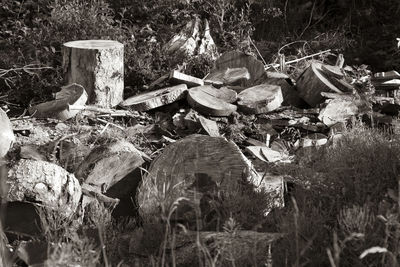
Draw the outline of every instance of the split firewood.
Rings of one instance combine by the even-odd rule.
[[[283,97],[282,92],[280,86],[266,84],[262,84],[247,89],[238,94],[238,103],[239,109],[246,113],[253,114],[257,114],[269,112],[274,110],[280,107],[283,101]]]
[[[65,43],[62,48],[63,58],[63,67],[66,81],[69,83],[76,83],[82,85],[85,89],[88,95],[88,103],[107,108],[115,107],[123,100],[124,82],[124,64],[123,59],[124,49],[124,45],[116,41],[108,40],[82,40],[80,41],[73,41]]]
[[[276,151],[272,149],[265,146],[249,146],[245,148],[247,149],[246,150],[259,159],[265,162],[269,162],[273,163],[275,162],[290,163],[292,158],[290,157],[288,153],[284,153],[280,151]]]
[[[209,93],[211,91],[208,89],[204,89],[204,87],[196,87],[188,90],[188,94],[187,99],[192,108],[201,113],[205,115],[218,116],[228,116],[238,109],[236,106],[228,103],[225,101],[215,96],[216,94],[213,95]]]
[[[328,138],[326,135],[319,133],[313,133],[315,134],[311,134],[304,137],[300,140],[300,146],[303,147],[317,147],[322,146],[328,143]]]
[[[187,85],[181,84],[176,86],[165,88],[145,93],[131,97],[122,102],[120,105],[124,107],[130,107],[135,110],[140,111],[145,111],[149,110],[172,103],[185,97],[187,89]]]
[[[12,125],[6,113],[0,107],[0,159],[4,157],[8,152],[12,146],[15,141],[15,137],[13,131]]]
[[[246,81],[250,79],[250,74],[246,67],[236,68],[229,68],[229,67],[225,69],[214,70],[209,74],[208,74],[204,80],[205,83],[217,84],[230,85],[235,85],[240,84],[244,81]]]
[[[341,93],[343,92],[334,85],[323,75],[322,64],[318,62],[312,62],[310,66],[301,74],[296,83],[296,86],[300,97],[304,99],[312,108],[324,101],[324,99],[321,95],[321,92],[332,92]]]
[[[321,95],[326,98],[333,99],[353,100],[357,99],[358,98],[354,95],[350,94],[346,94],[340,93],[342,94],[337,93],[327,92],[321,92]]]
[[[102,193],[98,188],[85,183],[83,183],[82,186],[82,194],[86,195],[86,196],[94,198],[100,201],[101,202],[106,204],[106,206],[110,207],[114,207],[121,201],[118,199],[111,198],[103,194]]]
[[[71,110],[69,105],[85,105],[88,98],[88,96],[85,90],[81,85],[75,84],[71,84],[66,86],[63,86],[61,91],[56,94],[56,99],[52,101],[46,102],[30,107],[28,110],[31,115],[35,117],[42,118],[55,118],[64,121],[74,117],[79,113],[79,110]]]
[[[180,84],[185,84],[189,87],[202,86],[204,85],[204,81],[203,80],[174,70],[170,73],[169,79],[170,78],[171,81]]]
[[[209,136],[214,137],[220,137],[219,130],[217,123],[215,121],[207,119],[202,116],[198,116],[198,119],[202,127],[207,133]]]

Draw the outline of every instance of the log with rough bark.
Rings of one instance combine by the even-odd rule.
[[[13,128],[11,123],[6,113],[0,107],[0,159],[4,157],[12,146],[15,141],[15,137],[13,132]]]
[[[241,110],[246,113],[253,114],[257,114],[264,113],[275,110],[280,107],[283,101],[283,97],[281,87],[276,85],[262,84],[247,89],[243,91],[238,94],[238,105]]]
[[[62,48],[63,58],[63,68],[65,79],[68,84],[75,83],[82,85],[86,90],[89,96],[88,103],[107,108],[116,106],[123,100],[124,80],[124,68],[123,61],[124,45],[116,41],[106,40],[83,40],[81,41],[74,41],[65,43]]]
[[[181,84],[179,85],[165,88],[154,91],[149,92],[134,96],[127,99],[121,103],[121,106],[130,107],[135,110],[140,111],[146,111],[152,109],[172,103],[185,97],[186,96],[187,86],[186,84]]]
[[[324,101],[324,99],[321,95],[321,92],[331,92],[342,93],[342,91],[329,81],[324,73],[322,69],[322,64],[318,62],[312,62],[310,66],[301,74],[296,83],[296,86],[300,97],[304,100],[312,107],[314,107]]]
[[[205,115],[218,116],[228,116],[238,109],[237,107],[225,101],[226,100],[226,96],[223,92],[213,88],[209,86],[203,86],[201,87],[196,87],[188,90],[188,94],[187,98],[188,102],[192,108],[201,113]],[[231,96],[228,97],[231,98]]]

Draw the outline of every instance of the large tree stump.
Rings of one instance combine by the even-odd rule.
[[[124,79],[123,81],[124,74],[123,53],[124,49],[123,44],[116,41],[106,40],[84,40],[80,41],[74,41],[65,43],[62,48],[63,56],[63,67],[65,80],[68,84],[75,83],[82,85],[86,90],[89,96],[88,103],[107,108],[113,107],[119,104],[123,99]]]

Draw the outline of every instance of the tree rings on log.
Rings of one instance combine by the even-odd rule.
[[[218,70],[225,70],[228,68],[246,68],[250,75],[250,79],[246,80],[242,80],[241,85],[245,87],[253,86],[258,79],[265,74],[264,64],[251,55],[248,55],[242,52],[234,51],[230,51],[223,54],[216,60],[214,68],[211,73]]]
[[[297,88],[300,97],[304,100],[312,107],[314,107],[324,101],[324,99],[321,95],[321,92],[330,92],[343,93],[323,75],[322,64],[318,62],[312,62],[310,66],[301,74],[296,83]]]
[[[223,69],[215,70],[208,75],[205,79],[205,82],[213,84],[234,85],[240,84],[250,79],[250,74],[246,67],[236,68],[231,68],[227,67],[229,68]]]
[[[149,110],[172,103],[185,97],[185,94],[187,90],[187,85],[183,84],[179,85],[165,88],[131,97],[122,102],[120,105],[126,107],[130,107],[135,110],[140,111],[145,111]]]
[[[265,84],[261,84],[247,89],[243,91],[238,94],[238,103],[239,109],[246,113],[253,114],[259,114],[269,112],[274,110],[280,107],[283,101],[283,97],[281,87],[276,85]]]
[[[228,100],[232,100],[235,93],[236,94],[233,90],[225,89],[224,90],[216,89],[210,86],[202,86],[200,87],[196,87],[188,90],[188,94],[187,99],[191,107],[201,113],[205,115],[216,116],[229,116],[233,112],[237,110],[236,106],[225,101]]]
[[[74,83],[66,86],[63,86],[61,91],[56,94],[56,99],[52,101],[46,102],[33,106],[28,109],[29,113],[35,117],[42,118],[54,118],[59,119],[63,121],[67,120],[75,116],[80,110],[70,110],[69,107],[71,105],[83,105],[87,102],[88,96],[84,88],[80,85]]]
[[[101,107],[108,108],[116,106],[123,100],[124,80],[124,58],[123,60],[124,46],[120,42],[109,40],[83,40],[79,41],[74,41],[65,43],[62,48],[63,58],[63,70],[67,83],[76,83],[82,85],[86,90],[89,97],[88,102]]]
[[[138,196],[138,203],[140,207],[139,213],[142,218],[160,218],[160,207],[164,207],[168,211],[173,203],[180,197],[186,197],[190,198],[194,191],[211,193],[220,190],[229,192],[229,196],[233,197],[242,190],[243,180],[252,183],[260,178],[251,163],[242,153],[237,145],[229,141],[222,137],[212,137],[204,135],[192,135],[167,146],[161,155],[152,162],[147,176],[143,178],[142,184],[140,186]]]

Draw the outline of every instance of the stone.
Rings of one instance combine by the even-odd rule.
[[[317,147],[325,145],[328,143],[328,138],[326,135],[319,133],[313,133],[315,134],[310,134],[300,139],[300,147]]]
[[[13,145],[15,141],[15,137],[13,131],[12,125],[6,113],[0,107],[0,159],[6,156],[8,152]]]
[[[124,83],[124,45],[120,42],[109,40],[80,40],[64,43],[62,47],[63,60],[62,64],[65,77],[64,77],[68,84],[76,83],[84,87],[88,95],[88,103],[104,108],[110,108],[116,106],[123,101]]]
[[[282,92],[280,86],[266,84],[262,84],[246,89],[238,94],[238,102],[237,102],[239,109],[245,113],[252,114],[259,114],[268,112],[273,111],[280,107],[283,101],[283,97]]]
[[[171,87],[169,87],[133,96],[123,101],[120,105],[124,107],[129,107],[137,111],[145,111],[170,104],[175,102],[186,97],[187,85],[182,84]]]
[[[85,159],[84,159],[75,172],[77,178],[92,186],[99,188],[101,193],[105,192],[125,177],[134,170],[139,167],[144,163],[141,152],[135,148],[135,146],[129,142],[124,140],[118,140],[106,145],[99,146],[93,149]]]
[[[9,188],[7,196],[7,201],[12,202],[27,202],[42,205],[55,211],[63,216],[68,217],[74,213],[79,205],[80,198],[82,193],[80,184],[73,174],[69,173],[64,169],[55,164],[45,161],[21,159],[9,170],[7,184]]]
[[[79,110],[73,110],[69,109],[69,105],[85,105],[88,98],[88,96],[84,88],[80,85],[74,83],[67,86],[62,87],[61,91],[56,94],[56,99],[52,101],[46,102],[28,108],[29,113],[34,117],[41,118],[55,118],[64,121],[74,117],[79,113]]]

